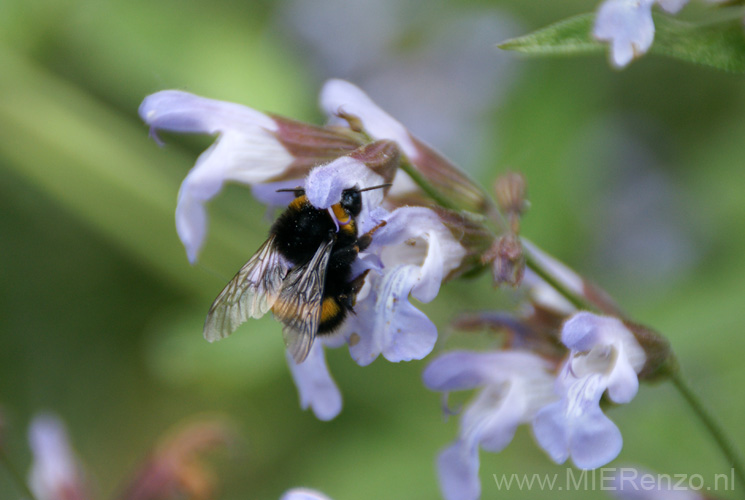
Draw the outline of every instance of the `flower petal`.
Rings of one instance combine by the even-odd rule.
[[[29,486],[38,500],[55,500],[67,493],[76,497],[84,498],[83,493],[82,477],[76,460],[71,449],[64,426],[60,420],[50,415],[41,415],[34,418],[29,429],[29,441],[33,456],[33,461],[29,475]]]
[[[398,266],[384,275],[376,305],[377,314],[376,329],[382,330],[380,333],[385,340],[382,344],[382,353],[387,360],[394,362],[421,359],[428,355],[433,348],[437,338],[437,330],[435,325],[428,319],[426,315],[413,306],[408,299],[409,294],[420,278],[420,269],[416,266]]]
[[[184,245],[191,264],[196,261],[207,231],[207,218],[204,203],[220,192],[224,183],[230,181],[246,184],[260,183],[278,176],[292,164],[293,157],[280,142],[275,133],[278,128],[277,123],[270,117],[250,108],[232,103],[208,99],[184,92],[171,90],[157,93],[147,97],[140,107],[140,115],[152,128],[181,132],[212,134],[220,133],[215,143],[202,154],[181,185],[176,212],[177,231]]]
[[[498,367],[494,354],[468,351],[453,351],[440,356],[429,364],[424,371],[422,376],[424,385],[431,390],[446,392],[471,389],[484,384],[493,378],[492,372]]]
[[[310,172],[305,181],[305,193],[312,206],[323,209],[328,208],[340,201],[342,193],[345,189],[356,187],[361,189],[381,185],[384,181],[383,177],[379,175],[369,168],[363,162],[348,156],[343,156],[325,165],[317,167]],[[382,190],[373,190],[363,193],[365,204],[369,210],[380,205],[383,198]]]
[[[414,287],[413,296],[425,303],[433,300],[439,290],[440,283],[448,273],[460,265],[466,253],[465,248],[455,239],[450,231],[440,220],[435,212],[425,207],[399,207],[385,218],[386,224],[375,233],[371,249],[381,248],[381,257],[386,267],[401,264],[415,264],[421,266],[421,275]],[[418,249],[416,245],[426,243],[426,250]]]
[[[658,3],[662,9],[671,14],[675,14],[681,10],[688,2],[688,0],[657,0],[657,4]]]
[[[146,97],[139,108],[140,117],[153,128],[185,133],[213,134],[230,130],[239,131],[248,128],[260,127],[270,131],[276,131],[278,127],[276,122],[267,115],[242,105],[233,103],[205,98],[186,92],[175,90],[165,90]]]
[[[446,500],[475,500],[479,498],[481,491],[481,487],[478,475],[479,465],[478,447],[475,443],[470,446],[463,441],[459,440],[438,455],[437,463],[440,484],[443,496]]]
[[[654,0],[606,0],[599,9],[596,19],[593,34],[597,39],[611,42],[611,62],[618,68],[624,67],[634,59],[646,53],[654,40],[654,26],[651,11]]]
[[[555,402],[544,407],[538,411],[533,421],[533,432],[537,442],[555,463],[560,464],[564,463],[567,459],[569,455],[569,446],[568,425],[562,402]]]
[[[321,107],[333,121],[345,123],[337,118],[340,113],[356,117],[361,120],[365,130],[376,139],[388,139],[397,142],[405,154],[412,160],[418,155],[418,151],[405,127],[375,104],[363,91],[351,83],[343,80],[331,79],[325,83],[320,95],[320,103]]]
[[[512,440],[519,424],[531,417],[525,414],[528,408],[526,400],[526,395],[521,393],[520,388],[508,382],[501,385],[491,385],[486,387],[464,412],[461,419],[461,438],[468,441],[472,439],[479,443],[485,450],[496,453],[504,449]]]
[[[304,488],[295,488],[288,491],[283,494],[280,500],[331,500],[329,497],[315,490],[308,489]]]
[[[621,434],[616,425],[604,415],[598,406],[593,406],[582,418],[577,420],[573,427],[570,439],[570,453],[574,464],[581,469],[594,469],[605,465],[617,457],[621,450],[623,442]]]
[[[286,356],[288,364],[300,396],[300,403],[302,410],[311,407],[317,419],[327,421],[333,419],[341,412],[342,402],[340,391],[331,377],[326,363],[324,350],[322,342],[317,341],[313,345],[307,357],[304,362],[297,364],[288,352]]]
[[[595,346],[605,342],[602,333],[604,328],[608,326],[608,321],[610,318],[599,316],[589,312],[581,311],[573,316],[563,324],[561,336],[562,342],[569,348],[573,350],[582,352],[589,351]]]
[[[531,379],[541,379],[552,380],[548,373],[552,365],[547,361],[531,353],[511,350],[493,352],[455,351],[444,354],[435,359],[425,370],[423,376],[425,386],[432,390],[446,391],[467,390],[487,383],[494,384],[501,384],[514,377],[525,377]]]
[[[618,357],[615,367],[608,378],[607,385],[608,397],[614,402],[618,404],[622,404],[630,402],[635,396],[638,390],[639,385],[637,373],[633,366],[627,360],[623,351]]]
[[[368,295],[355,306],[356,315],[348,319],[345,329],[350,349],[350,354],[359,365],[365,366],[373,361],[382,353],[387,360],[397,362],[423,358],[430,353],[436,341],[437,335],[436,326],[428,319],[426,315],[409,303],[408,296],[419,274],[419,268],[415,266],[398,266],[393,269],[386,269],[384,276],[368,275],[371,285]]]

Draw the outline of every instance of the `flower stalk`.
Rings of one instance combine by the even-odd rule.
[[[674,386],[686,402],[696,415],[701,423],[707,430],[719,448],[734,471],[735,475],[742,486],[745,487],[745,465],[738,451],[735,447],[732,440],[727,434],[721,425],[702,401],[685,380],[679,370],[671,374],[670,379]]]

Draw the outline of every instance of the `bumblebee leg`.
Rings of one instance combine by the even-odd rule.
[[[366,277],[369,272],[369,268],[361,274],[347,285],[347,288],[344,293],[338,296],[338,301],[348,310],[354,314],[353,306],[356,304],[356,297],[363,286]]]
[[[330,266],[337,268],[342,268],[351,265],[355,260],[360,250],[356,245],[352,245],[336,249],[332,254],[330,260]]]
[[[385,226],[387,223],[386,221],[382,221],[374,227],[369,231],[363,235],[358,238],[356,246],[358,251],[362,251],[366,249],[372,242],[372,238],[375,232],[379,229]]]

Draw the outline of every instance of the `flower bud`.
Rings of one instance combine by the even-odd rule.
[[[447,280],[459,277],[468,277],[476,275],[485,268],[485,264],[482,260],[482,256],[490,247],[493,237],[492,233],[485,227],[482,219],[466,212],[458,212],[435,206],[431,207],[440,220],[450,232],[454,238],[463,248],[465,252],[459,265],[448,274]],[[410,202],[416,200],[410,199]]]
[[[524,176],[517,172],[507,172],[496,180],[494,187],[498,204],[503,213],[507,215],[513,214],[520,216],[524,213],[527,208],[526,193],[526,182]]]
[[[627,320],[623,320],[624,325],[630,330],[645,353],[646,359],[644,364],[641,370],[638,374],[640,380],[653,381],[659,380],[668,377],[678,370],[677,361],[673,352],[669,341],[662,335],[650,328]]]
[[[321,127],[301,122],[275,115],[269,115],[276,123],[277,127],[274,133],[279,142],[293,158],[287,168],[268,182],[302,178],[316,165],[322,164],[349,153],[364,144],[364,138],[349,129],[341,127]]]
[[[400,157],[400,152],[398,147],[395,142],[387,140],[379,140],[360,147],[347,155],[364,163],[369,168],[382,177],[384,183],[390,184],[393,180],[395,176],[399,165]],[[389,188],[387,187],[382,191],[386,194]]]
[[[492,246],[482,257],[483,263],[491,263],[494,286],[498,286],[504,283],[514,287],[520,284],[524,275],[525,265],[525,260],[522,250],[522,245],[519,238],[513,233],[509,233],[497,238]]]

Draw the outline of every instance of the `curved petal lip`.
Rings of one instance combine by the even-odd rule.
[[[374,103],[361,89],[349,82],[338,79],[331,79],[325,83],[320,96],[320,105],[331,118],[343,113],[355,116],[361,120],[366,131],[377,139],[387,139],[397,142],[407,156],[414,159],[418,154],[418,150],[405,127]]]
[[[143,121],[153,128],[185,133],[196,133],[213,134],[230,130],[242,131],[245,127],[260,127],[270,131],[276,131],[278,127],[277,123],[268,116],[251,108],[234,103],[206,98],[182,91],[176,90],[166,90],[147,96],[139,107],[139,114]]]

